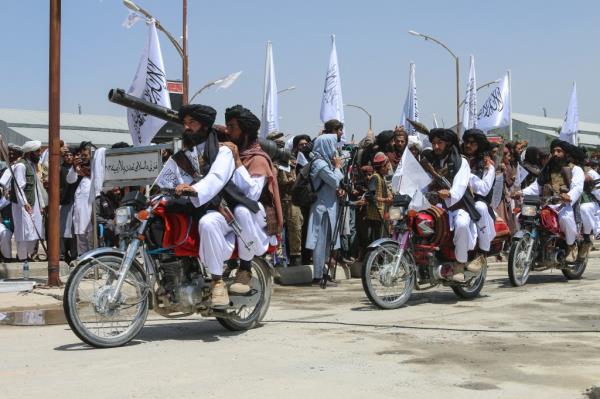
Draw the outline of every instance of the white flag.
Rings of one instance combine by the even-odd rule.
[[[132,27],[135,23],[142,19],[141,15],[134,11],[130,11],[124,22],[123,21],[122,26],[128,29]]]
[[[474,58],[472,54],[470,57],[470,65],[469,78],[467,83],[467,87],[465,101],[462,118],[462,127],[460,137],[462,140],[462,135],[465,130],[477,127],[477,91]]]
[[[436,115],[437,114],[433,113],[433,128],[439,128],[439,126]]]
[[[572,144],[578,145],[578,109],[576,91],[576,84],[574,81],[570,100],[567,112],[566,113],[563,125],[561,129],[559,138]]]
[[[178,184],[189,183],[184,180],[176,163],[172,158],[169,158],[158,175],[153,184],[161,188],[174,189]]]
[[[230,74],[225,77],[214,82],[215,85],[217,85],[217,90],[221,89],[225,89],[231,86],[237,79],[240,75],[241,75],[242,71],[238,71]]]
[[[508,74],[506,74],[496,87],[492,91],[479,111],[477,117],[477,127],[482,130],[486,131],[510,125],[510,100],[509,81]]]
[[[344,114],[342,94],[341,83],[335,39],[335,35],[332,35],[332,46],[330,56],[329,64],[326,76],[320,113],[321,121],[324,123],[332,119],[336,119],[343,123],[344,121]],[[346,133],[344,131],[338,143],[338,148],[341,149],[346,142]]]
[[[267,51],[265,67],[263,99],[261,125],[261,129],[260,133],[261,137],[265,137],[270,133],[279,131],[278,95],[273,61],[272,44],[269,40],[267,43]]]
[[[169,95],[166,85],[165,71],[156,28],[154,20],[149,23],[149,34],[147,43],[139,63],[137,71],[132,84],[128,91],[128,94],[167,108],[171,107]],[[134,146],[148,145],[156,134],[164,125],[166,121],[160,119],[146,114],[140,111],[128,109],[128,123],[130,132]]]
[[[409,74],[409,81],[408,90],[404,105],[402,116],[400,122],[404,127],[406,131],[409,135],[417,134],[416,130],[413,127],[408,121],[407,119],[415,121],[419,121],[418,101],[416,88],[415,67],[415,63],[410,63]]]
[[[423,195],[422,190],[430,184],[432,180],[414,156],[411,151],[405,150],[401,160],[392,178],[392,191],[400,194],[409,195],[412,199],[410,206],[411,209],[421,210],[429,208],[431,205]]]

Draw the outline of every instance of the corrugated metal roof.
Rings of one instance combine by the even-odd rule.
[[[128,131],[127,119],[124,111],[122,117],[115,116],[63,113],[60,114],[60,120],[61,126],[66,126],[90,128],[99,128]],[[0,120],[6,121],[9,126],[14,124],[48,125],[48,111],[21,110],[17,109],[0,109]]]
[[[581,132],[578,134],[579,144],[583,146],[600,146],[600,135],[596,134],[586,134]],[[554,138],[559,138],[559,133],[554,130],[548,129],[535,128],[529,127],[528,130],[534,131],[550,136]]]
[[[513,113],[512,116],[513,120],[518,120],[526,124],[544,127],[548,127],[553,129],[561,127],[565,121],[562,119],[554,118],[550,118],[541,116],[524,114],[517,113]],[[578,127],[580,131],[595,133],[600,133],[600,124],[595,123],[583,122],[579,121]]]
[[[87,130],[67,129],[61,129],[60,133],[60,137],[65,143],[74,144],[84,141],[90,141],[96,145],[101,146],[109,146],[120,141],[132,144],[131,136],[128,132],[122,133]],[[48,143],[48,128],[43,128],[10,127],[10,129],[25,137],[29,140],[38,140],[45,144]]]

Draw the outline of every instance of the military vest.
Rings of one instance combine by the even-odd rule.
[[[550,196],[555,195],[555,196],[559,195],[564,192],[568,192],[570,189],[571,180],[572,176],[572,169],[574,164],[570,163],[568,166],[564,167],[559,171],[551,172],[549,181],[544,185],[543,190],[543,196]]]
[[[35,195],[36,179],[35,172],[32,166],[26,160],[22,159],[16,162],[25,165],[25,178],[26,182],[25,186],[22,190],[23,194],[29,205],[34,206],[35,204]],[[18,203],[17,196],[17,190],[19,190],[14,178],[11,181],[11,188],[10,199],[12,203]]]

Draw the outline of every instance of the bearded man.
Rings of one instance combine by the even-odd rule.
[[[472,273],[478,273],[481,269],[481,264],[476,262],[468,263],[468,251],[475,248],[477,237],[477,227],[475,223],[479,221],[481,217],[476,211],[471,211],[471,215],[465,208],[465,196],[470,196],[468,189],[471,177],[471,169],[467,160],[460,155],[457,135],[451,129],[435,128],[429,132],[429,140],[432,145],[432,151],[424,151],[423,155],[432,165],[439,175],[446,178],[451,184],[450,188],[444,187],[435,178],[429,187],[429,191],[437,193],[440,200],[438,206],[442,207],[448,211],[450,229],[454,231],[453,238],[457,263],[453,266],[452,275],[446,275],[445,277],[457,282],[465,282],[465,269]]]
[[[491,243],[496,234],[494,220],[495,222],[495,215],[493,210],[490,205],[492,200],[494,181],[495,183],[495,172],[494,161],[486,154],[490,149],[490,144],[485,134],[480,129],[467,129],[463,135],[463,153],[469,162],[471,169],[470,183],[469,184],[474,197],[476,208],[481,217],[477,223],[478,235],[478,244],[480,252],[475,261],[481,263],[484,257],[490,249]]]
[[[577,247],[575,241],[578,234],[574,208],[577,205],[583,191],[584,183],[584,174],[583,169],[573,163],[573,154],[576,147],[563,140],[556,139],[551,142],[550,148],[551,158],[542,170],[537,180],[523,190],[522,195],[543,196],[543,197],[554,196],[559,197],[564,206],[552,205],[558,209],[559,228],[564,234],[568,248],[566,260],[574,263],[577,259]]]

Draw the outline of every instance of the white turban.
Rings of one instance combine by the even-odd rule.
[[[22,150],[24,154],[30,152],[36,151],[41,148],[42,142],[37,140],[32,140],[34,141],[29,141],[25,142],[22,146]]]
[[[409,149],[415,146],[421,151],[422,149],[422,145],[421,141],[417,135],[410,135],[408,138],[408,144],[407,146]]]

